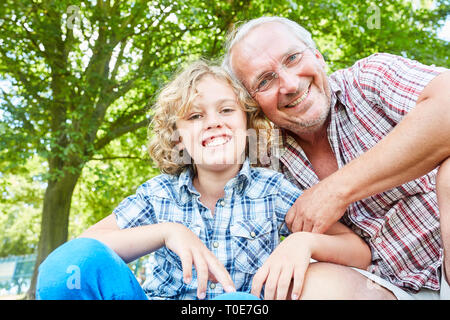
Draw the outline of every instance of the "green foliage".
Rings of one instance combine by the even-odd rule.
[[[45,191],[49,182],[62,181],[67,175],[81,173],[72,198],[69,237],[76,236],[89,225],[108,215],[124,197],[134,192],[137,186],[157,173],[146,156],[146,130],[151,114],[151,108],[158,90],[180,66],[198,57],[220,59],[226,33],[236,22],[264,15],[280,15],[295,20],[311,31],[331,71],[351,65],[357,60],[375,52],[388,52],[419,60],[424,63],[450,67],[448,54],[450,43],[436,39],[436,31],[450,12],[449,0],[422,1],[414,7],[409,1],[285,0],[201,0],[162,1],[4,0],[0,4],[0,184],[2,194],[0,205],[0,255],[30,253],[36,249]]]
[[[138,146],[143,141],[136,141],[136,136],[130,134],[113,142],[109,148],[115,155],[122,154],[128,155],[124,158],[109,158],[105,155],[102,161],[91,161],[86,166],[74,192],[70,219],[69,237],[73,237],[77,236],[88,227],[110,214],[115,207],[126,197],[135,193],[138,186],[159,173],[157,169],[153,168],[143,147],[135,151],[135,155],[125,152],[132,146]]]
[[[21,168],[13,173],[4,173],[0,174],[0,227],[2,230],[0,238],[0,257],[15,254],[29,254],[35,251],[39,234],[39,225],[45,184],[40,177],[46,165],[44,160],[36,156],[29,159],[26,166]]]

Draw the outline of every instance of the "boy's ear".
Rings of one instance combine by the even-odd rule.
[[[178,142],[176,142],[175,147],[179,153],[180,152],[183,151],[185,148],[185,146],[183,142],[182,143],[182,139],[181,136]]]

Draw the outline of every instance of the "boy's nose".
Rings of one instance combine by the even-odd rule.
[[[207,128],[208,129],[220,127],[224,124],[223,123],[219,116],[216,114],[212,114],[214,115],[209,115],[207,118],[206,126]]]

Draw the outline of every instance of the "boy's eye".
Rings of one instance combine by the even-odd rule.
[[[225,113],[230,113],[234,111],[234,109],[230,107],[222,109],[222,112]]]
[[[193,114],[187,117],[189,118],[186,119],[191,120],[195,120],[200,119],[201,115],[199,114]]]

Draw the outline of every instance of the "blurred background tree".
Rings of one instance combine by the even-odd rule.
[[[235,23],[264,15],[281,15],[297,21],[311,32],[328,64],[330,73],[374,52],[388,52],[419,60],[424,63],[449,67],[450,42],[437,39],[437,32],[450,14],[449,0],[433,1],[327,1],[323,0],[305,1],[284,0],[160,1],[3,0],[0,5],[0,190],[0,229],[0,255],[37,253],[37,266],[55,248],[110,213],[124,197],[134,193],[136,187],[158,173],[146,154],[147,126],[151,118],[154,99],[159,89],[179,66],[199,57],[219,59],[223,52],[223,43],[227,32]],[[33,298],[34,280],[28,296]]]

